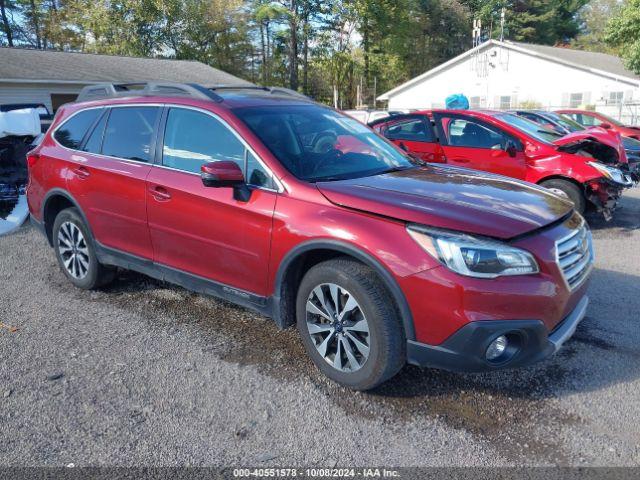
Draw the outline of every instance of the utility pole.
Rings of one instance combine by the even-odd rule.
[[[506,9],[503,7],[501,10],[501,30],[500,41],[503,42],[504,40],[504,30],[506,13]]]

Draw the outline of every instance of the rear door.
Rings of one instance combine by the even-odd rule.
[[[443,162],[441,151],[431,122],[429,118],[423,115],[407,115],[384,123],[379,129],[381,134],[403,149],[413,154],[422,160],[429,162]]]
[[[105,246],[151,260],[153,254],[146,213],[146,179],[151,169],[151,161],[154,155],[155,137],[161,110],[158,106],[139,105],[111,107],[104,110],[85,139],[71,157],[74,164],[68,182],[69,190],[82,207],[97,241]]]
[[[154,258],[157,263],[262,296],[267,296],[267,278],[273,217],[277,196],[276,184],[270,173],[241,139],[222,119],[206,111],[177,107],[166,108],[161,129],[161,146],[147,183],[148,220],[155,254]],[[240,166],[251,189],[251,196],[247,202],[234,199],[233,189],[205,187],[201,181],[200,168],[202,164],[220,160],[234,161]]]
[[[525,155],[520,141],[497,127],[474,117],[461,114],[436,113],[434,117],[440,140],[448,164],[481,170],[520,179],[525,179],[526,170]]]

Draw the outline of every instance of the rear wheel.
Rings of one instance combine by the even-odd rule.
[[[578,186],[571,182],[560,179],[550,179],[552,180],[543,181],[540,185],[556,193],[569,198],[574,204],[575,208],[579,213],[583,214],[586,208],[586,199],[584,194]]]
[[[115,275],[115,269],[99,263],[96,255],[94,243],[89,230],[85,224],[76,208],[68,208],[60,212],[56,217],[53,228],[53,243],[59,265],[67,277],[76,287],[84,289],[93,289],[104,285],[112,281]]]
[[[297,299],[297,326],[307,353],[319,369],[328,377],[340,384],[356,390],[367,390],[373,388],[396,374],[404,364],[406,358],[404,333],[392,299],[374,271],[358,262],[346,258],[330,260],[317,265],[308,271],[301,282]]]

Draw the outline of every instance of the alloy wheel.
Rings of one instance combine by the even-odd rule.
[[[334,283],[319,284],[311,291],[306,304],[306,326],[315,347],[324,360],[337,370],[343,372],[354,372],[362,368],[369,356],[370,346],[370,335],[368,323],[363,311],[355,297],[345,289]]]
[[[57,235],[59,253],[62,259],[62,263],[69,274],[74,278],[80,280],[87,276],[89,269],[89,253],[87,243],[79,227],[74,223],[67,221],[61,225]]]

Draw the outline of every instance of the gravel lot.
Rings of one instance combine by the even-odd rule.
[[[319,466],[546,465],[640,465],[640,293],[640,188],[627,193],[613,223],[592,219],[598,257],[590,291],[592,302],[588,315],[573,338],[558,355],[537,366],[523,370],[481,375],[463,375],[407,367],[398,377],[373,393],[354,393],[326,381],[305,357],[295,330],[279,332],[271,321],[242,309],[134,274],[124,274],[111,287],[99,292],[77,291],[66,281],[43,237],[28,226],[0,239],[0,393],[0,465],[112,465]]]

